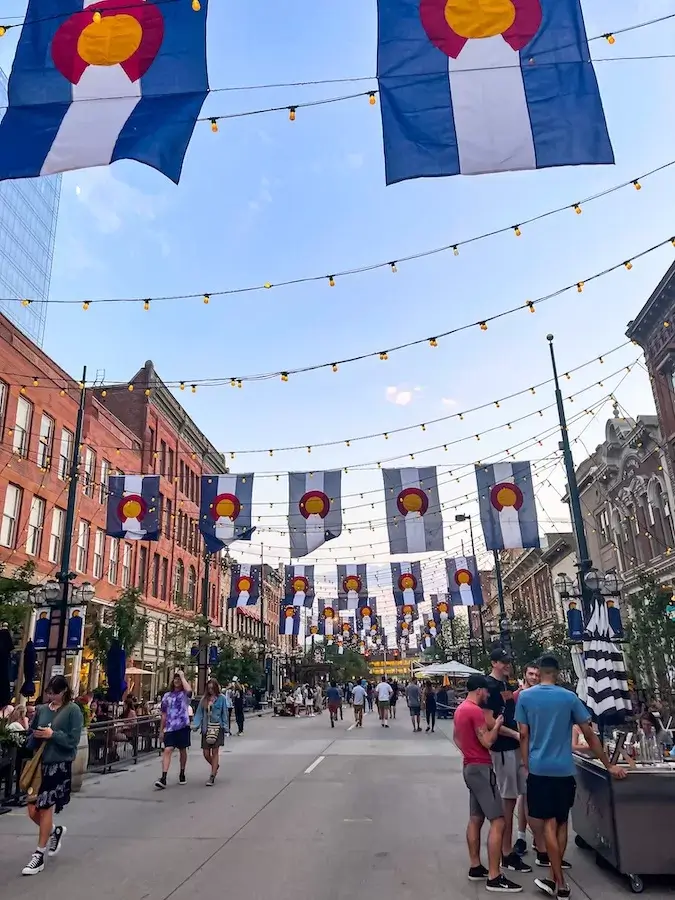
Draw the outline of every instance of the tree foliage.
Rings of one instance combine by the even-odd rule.
[[[211,675],[223,686],[230,683],[235,676],[244,684],[254,687],[263,687],[264,672],[257,652],[251,643],[242,644],[239,650],[233,637],[226,635],[221,640],[217,664],[211,668]]]
[[[627,642],[624,646],[627,657],[629,674],[638,688],[657,694],[663,699],[672,697],[671,665],[675,657],[675,623],[669,619],[666,609],[672,602],[672,593],[662,588],[652,576],[642,575],[640,579],[640,591],[628,596],[629,616],[624,616]]]
[[[35,565],[33,561],[27,561],[24,565],[16,569],[12,577],[5,576],[5,564],[0,562],[0,621],[7,622],[12,633],[16,635],[20,633],[26,622],[33,605],[28,593],[34,586],[33,582],[35,570]]]
[[[330,679],[340,683],[350,681],[354,682],[369,678],[369,673],[367,661],[361,653],[345,648],[343,654],[338,653],[337,644],[325,645],[324,657],[326,662],[331,664]]]
[[[104,620],[98,619],[93,624],[89,645],[97,659],[105,665],[112,641],[116,638],[127,655],[133,654],[134,650],[144,639],[149,618],[141,612],[141,591],[132,587],[122,591],[112,607],[106,611],[107,615]]]

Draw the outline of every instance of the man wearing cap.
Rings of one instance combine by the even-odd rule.
[[[575,799],[575,766],[572,753],[572,732],[574,724],[578,725],[587,741],[588,745],[612,776],[618,778],[624,778],[627,772],[619,766],[611,765],[599,739],[591,727],[591,715],[575,693],[556,684],[560,666],[555,656],[547,655],[540,660],[540,683],[519,694],[516,716],[520,731],[523,757],[528,771],[527,784],[527,800],[530,825],[534,833],[537,848],[546,847],[546,853],[537,852],[537,865],[551,867],[551,878],[535,878],[535,884],[545,894],[565,900],[570,897],[570,888],[563,878],[563,870],[571,867],[564,859],[568,833],[568,818]]]
[[[469,790],[470,801],[469,808],[470,816],[466,834],[470,863],[468,877],[470,881],[484,881],[489,892],[514,893],[522,891],[522,887],[506,878],[500,871],[501,855],[504,826],[502,802],[497,790],[490,749],[498,737],[503,720],[499,715],[490,728],[486,723],[484,708],[488,698],[488,683],[485,676],[476,673],[467,679],[467,697],[457,708],[454,718],[454,742],[462,754],[464,782]],[[486,817],[491,824],[487,842],[489,870],[485,868],[480,862],[480,845],[481,829]]]
[[[492,669],[487,679],[489,695],[486,705],[485,716],[488,727],[492,728],[497,718],[502,716],[503,722],[491,750],[492,760],[499,792],[503,805],[505,823],[502,848],[502,867],[511,871],[529,873],[533,870],[513,851],[513,818],[518,797],[526,793],[526,775],[522,760],[518,727],[516,722],[514,693],[518,686],[509,683],[508,678],[511,672],[512,658],[504,648],[498,646],[490,654]]]

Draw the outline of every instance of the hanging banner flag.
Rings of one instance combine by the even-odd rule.
[[[376,598],[369,597],[364,600],[359,602],[359,606],[357,610],[357,629],[364,630],[370,631],[374,623],[376,631],[377,629],[376,606]]]
[[[107,523],[106,532],[111,537],[129,540],[141,540],[156,541],[159,536],[158,500],[159,494],[159,475],[123,475],[108,477]]]
[[[438,493],[436,467],[420,468],[384,469],[383,474],[385,497],[385,504],[390,550],[392,554],[416,553],[443,550],[443,523]]]
[[[437,624],[441,626],[443,622],[448,621],[454,617],[454,608],[450,603],[447,594],[431,594],[432,613]]]
[[[306,473],[289,473],[289,512],[288,519],[290,536],[291,558],[297,558],[310,554],[323,544],[338,537],[342,530],[341,497],[341,470]]]
[[[261,565],[241,564],[235,563],[230,568],[231,582],[230,592],[228,600],[228,608],[256,605],[260,594]]]
[[[487,550],[495,550],[540,547],[538,525],[530,462],[502,462],[497,464],[476,466],[476,475],[479,498],[480,517]]]
[[[201,476],[200,515],[199,529],[203,537],[206,548],[210,553],[218,552],[238,540],[250,541],[255,529],[252,525],[252,500],[253,474],[214,474]]]
[[[419,614],[417,604],[411,604],[405,603],[401,606],[397,606],[397,621],[404,621],[409,624],[419,619]]]
[[[338,590],[339,610],[356,610],[360,603],[366,601],[368,597],[367,564],[362,564],[337,565]]]
[[[353,628],[352,624],[350,620],[342,620],[341,625],[341,633],[344,641],[348,643],[351,639],[353,634]]]
[[[145,0],[59,0],[30,0],[9,79],[7,111],[0,123],[0,180],[33,177],[95,166],[106,166],[120,159],[133,159],[153,167],[178,184],[186,150],[208,89],[206,58],[207,0],[201,0],[202,10],[196,15],[189,2],[156,2]]]
[[[323,633],[321,625],[322,625],[322,620],[318,617],[312,617],[309,624],[308,632],[310,636],[316,636]]]
[[[490,3],[471,0],[378,0],[379,39],[377,72],[382,114],[386,179],[387,184],[418,177],[464,175],[564,166],[614,163],[614,159],[587,39],[579,0],[499,0]]]
[[[314,600],[314,566],[291,565],[286,567],[285,582],[285,603],[298,607],[312,608]]]
[[[619,604],[620,600],[620,595],[606,597],[606,606],[611,640],[622,640],[624,637],[624,632]]]
[[[563,600],[570,641],[579,642],[583,641],[584,629],[580,598],[568,597]]]
[[[423,627],[434,641],[440,632],[440,629],[433,615],[425,613],[423,616]]]
[[[83,636],[84,622],[86,615],[86,607],[82,606],[68,606],[68,613],[66,642],[66,649],[71,650],[78,650],[83,648]]]
[[[291,605],[287,605],[281,607],[279,635],[298,636],[300,628],[301,612],[299,607]]]
[[[402,641],[407,641],[413,633],[413,628],[412,624],[406,621],[399,621],[397,624],[397,639],[400,645]]]
[[[446,568],[449,592],[452,604],[458,606],[481,606],[483,602],[483,595],[475,557],[468,556],[446,559]]]
[[[333,636],[339,632],[340,623],[338,617],[338,611],[336,602],[332,600],[319,599],[319,608],[320,620],[322,624],[322,633],[328,638],[332,640]]]
[[[36,616],[33,642],[36,650],[43,650],[48,648],[51,625],[51,615],[52,609],[49,607],[41,607],[36,610]]]
[[[397,606],[421,603],[423,599],[423,587],[420,561],[406,563],[390,563],[393,595]]]

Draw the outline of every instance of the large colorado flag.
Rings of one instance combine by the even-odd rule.
[[[194,13],[188,0],[122,0],[30,0],[9,80],[9,106],[0,124],[0,180],[37,176],[112,163],[120,159],[135,159],[156,169],[178,183],[184,156],[208,89],[206,58],[206,26],[207,0],[201,0],[201,10]]]
[[[540,547],[538,524],[530,462],[501,462],[489,465],[476,465],[475,469],[479,499],[480,516],[487,550],[495,550]]]
[[[418,177],[510,171],[583,164],[612,164],[614,159],[587,39],[579,0],[378,0],[379,20],[378,64],[387,184]]]

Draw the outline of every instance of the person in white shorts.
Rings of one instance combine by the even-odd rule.
[[[376,693],[381,723],[382,727],[389,728],[387,720],[389,715],[390,702],[393,691],[392,687],[387,681],[384,674],[381,681],[377,686]]]

